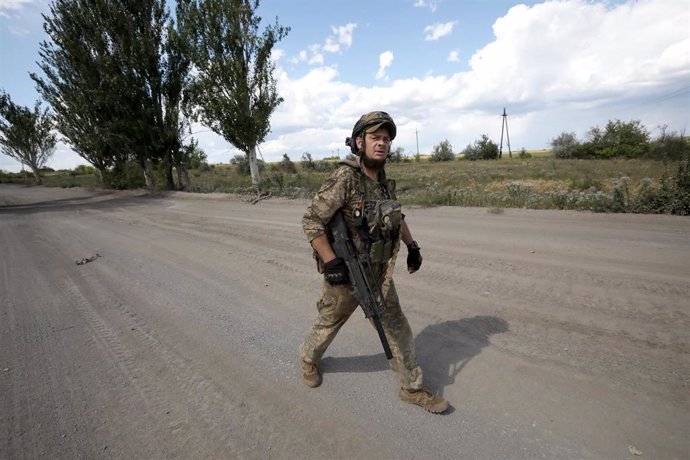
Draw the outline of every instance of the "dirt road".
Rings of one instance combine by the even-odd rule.
[[[374,330],[358,312],[344,328],[323,359],[324,383],[318,390],[305,387],[298,377],[297,348],[315,316],[315,301],[321,283],[299,224],[306,201],[266,200],[253,205],[225,195],[107,193],[0,185],[0,458],[409,458],[528,459],[541,458],[680,459],[690,457],[690,218],[667,216],[613,215],[552,211],[507,210],[499,214],[464,208],[406,209],[406,215],[425,257],[421,271],[409,276],[401,265],[396,268],[398,292],[415,334],[418,357],[430,387],[453,403],[449,415],[435,416],[398,401],[396,379],[388,367]]]

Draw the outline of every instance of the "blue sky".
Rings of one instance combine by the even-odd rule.
[[[314,158],[347,153],[344,140],[358,116],[371,110],[386,110],[398,123],[398,137],[393,144],[414,155],[418,138],[420,154],[428,153],[439,142],[447,138],[458,152],[485,133],[499,143],[503,108],[507,110],[512,150],[546,148],[554,137],[565,131],[574,132],[581,140],[592,125],[604,126],[609,119],[640,120],[656,135],[658,125],[668,125],[668,130],[687,133],[690,116],[690,0],[587,1],[583,0],[537,1],[483,0],[293,0],[289,1],[263,0],[259,12],[265,23],[279,22],[292,28],[288,36],[274,50],[279,91],[285,101],[272,116],[272,132],[259,148],[266,161],[277,161],[285,152],[295,161],[308,151]],[[41,0],[0,0],[0,86],[21,104],[30,105],[39,97],[27,73],[37,71],[38,45],[43,38],[41,13],[48,11],[49,2]],[[239,151],[201,125],[191,127],[212,163],[226,163]],[[86,163],[62,143],[48,166],[59,169]],[[22,167],[7,156],[0,155],[0,169],[14,171]]]

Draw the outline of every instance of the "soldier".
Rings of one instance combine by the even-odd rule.
[[[313,249],[319,272],[324,275],[321,297],[317,302],[318,315],[300,348],[300,365],[303,382],[310,387],[318,387],[322,381],[319,365],[320,360],[339,330],[358,306],[358,301],[348,292],[349,276],[346,264],[335,253],[329,239],[327,225],[337,210],[342,209],[352,239],[358,251],[367,246],[375,278],[385,298],[386,308],[381,315],[381,321],[392,352],[391,368],[398,374],[401,384],[400,397],[403,401],[418,405],[433,413],[442,413],[448,409],[448,402],[424,388],[422,382],[422,371],[416,360],[412,331],[400,305],[392,277],[396,258],[401,239],[408,249],[407,261],[408,273],[415,273],[423,263],[420,248],[414,240],[396,199],[394,181],[386,179],[384,168],[397,128],[392,118],[385,112],[377,111],[365,114],[355,123],[351,136],[345,142],[357,156],[357,162],[346,161],[328,177],[306,211],[302,221],[303,229]],[[354,219],[352,209],[363,204],[365,219]]]

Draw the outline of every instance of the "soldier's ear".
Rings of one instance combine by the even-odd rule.
[[[356,144],[357,148],[358,151],[362,149],[362,138],[363,137],[359,136],[354,140],[356,140]]]

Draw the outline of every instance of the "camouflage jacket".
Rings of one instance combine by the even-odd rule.
[[[380,200],[396,200],[395,191],[395,181],[385,179],[385,173],[381,172],[378,183],[367,176],[356,162],[342,162],[343,164],[328,177],[309,205],[302,219],[302,227],[309,241],[323,234],[327,234],[327,226],[332,217],[339,209],[343,209],[345,220],[355,244],[359,249],[360,241],[358,230],[354,226],[352,212],[359,200],[375,201]],[[399,241],[395,241],[393,250],[389,251],[391,261],[377,267],[378,275],[383,275],[387,268],[392,269],[394,259],[399,247]],[[318,263],[319,272],[324,271],[319,256],[314,252],[314,256]]]

